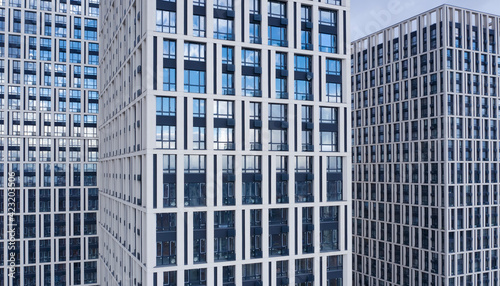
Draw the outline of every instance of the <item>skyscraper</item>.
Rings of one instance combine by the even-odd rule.
[[[499,117],[498,81],[500,73],[499,40],[499,16],[447,5],[443,5],[356,41],[352,43],[354,172],[353,179],[354,284],[359,285],[498,285],[499,241],[498,209]]]
[[[102,58],[100,71],[101,105],[99,120],[102,172],[100,176],[100,236],[102,260],[102,285],[349,285],[351,277],[350,143],[348,46],[349,4],[348,0],[308,1],[171,0],[167,1],[107,1],[101,4],[101,38]]]
[[[99,0],[49,0],[0,0],[0,220],[0,285],[97,285],[98,248],[97,225],[98,192],[96,179],[98,154],[97,130],[98,97],[97,82],[98,49],[97,36]]]

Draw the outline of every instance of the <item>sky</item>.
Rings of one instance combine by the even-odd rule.
[[[421,13],[432,9],[443,4],[448,4],[493,14],[500,15],[500,5],[499,0],[407,0],[351,0],[351,40],[355,40],[367,35],[375,32]]]

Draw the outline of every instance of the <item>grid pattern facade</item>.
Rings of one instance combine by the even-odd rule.
[[[0,217],[0,285],[96,285],[98,280],[97,274],[98,254],[97,221],[98,212],[97,163],[98,157],[97,124],[98,103],[97,74],[98,59],[97,24],[99,9],[99,0],[68,1],[64,0],[42,0],[1,0],[0,5]],[[9,258],[15,254],[14,278],[9,277]],[[14,224],[14,246],[9,241],[10,217]],[[14,192],[7,191],[11,171],[14,172]]]
[[[100,238],[102,274],[101,285],[349,285],[351,272],[350,205],[350,124],[348,50],[349,1],[191,1],[132,1],[101,2],[101,107],[99,121],[102,173],[100,177]]]
[[[499,39],[499,17],[475,11],[444,5],[354,42],[352,46],[353,134],[353,220],[354,284],[360,285],[498,285],[499,242],[498,207],[499,115],[498,78],[500,74]]]

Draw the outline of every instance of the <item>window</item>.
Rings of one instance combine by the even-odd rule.
[[[21,54],[20,50],[21,40],[20,36],[13,35],[9,35],[9,57],[16,58],[20,58]],[[49,43],[50,45],[50,40]]]
[[[242,172],[245,173],[260,173],[261,171],[261,158],[262,157],[258,156],[245,155],[244,157],[243,155],[243,163]]]
[[[175,182],[164,182],[163,191],[163,207],[171,207],[176,206],[176,186]],[[163,174],[176,174],[176,155],[163,155]]]
[[[302,5],[301,8],[301,22],[310,22],[312,21],[311,12],[311,6],[306,6]]]
[[[0,31],[5,31],[5,9],[3,8],[1,9],[0,10],[0,17],[4,17],[3,20],[0,21]]]
[[[164,40],[163,45],[163,58],[170,59],[175,59],[176,57],[176,42],[173,40]]]
[[[185,285],[206,285],[207,273],[207,269],[205,268],[203,269],[199,269],[185,270]]]
[[[224,237],[216,237],[214,240],[214,258],[216,261],[225,260],[234,260],[235,258],[234,249],[235,251],[235,239],[234,235],[228,235]],[[234,224],[235,216],[234,211],[218,211],[214,213],[214,229],[234,229]]]
[[[81,18],[77,17],[75,17],[74,20],[74,38],[77,39],[81,39]]]
[[[338,150],[338,145],[337,147],[338,141],[338,134],[337,132],[327,131],[323,131],[325,132],[320,132],[320,147],[321,151],[328,152],[337,152]]]
[[[95,79],[84,78],[84,88],[89,89],[97,89],[97,80]],[[65,87],[66,85],[66,79],[64,78],[59,77],[59,79],[56,75],[55,82],[55,86],[61,86]]]
[[[312,88],[312,84],[311,81],[305,80],[295,80],[295,99],[298,100],[313,100]]]
[[[45,24],[44,35],[47,36],[51,36],[52,32],[52,15],[50,14],[46,14],[44,15],[45,20]]]
[[[297,259],[295,262],[295,268],[296,274],[312,274],[314,270],[314,263],[313,258],[308,258],[306,259]]]
[[[206,115],[206,101],[203,99],[193,99],[193,117],[198,118],[204,118]]]
[[[335,27],[336,26],[337,18],[337,14],[335,11],[325,10],[320,10],[320,15],[319,24],[322,25],[331,26]]]
[[[328,102],[341,103],[342,101],[342,85],[339,83],[327,83],[326,90],[327,88],[327,100]]]
[[[311,57],[309,56],[303,56],[297,55],[294,57],[295,63],[295,71],[306,72],[310,72],[311,70]]]
[[[285,99],[288,98],[287,87],[287,81],[286,77],[277,77],[279,76],[277,74],[276,83],[276,98],[281,98]],[[276,69],[279,70],[287,70],[287,58],[285,53],[276,53]],[[278,70],[277,73],[278,74]]]
[[[85,39],[88,40],[97,41],[97,31],[95,31],[88,29],[88,27],[95,28],[97,28],[97,20],[93,19],[85,19]],[[57,32],[57,27],[56,29],[56,34]]]
[[[234,36],[233,32],[234,28],[234,24],[233,20],[214,18],[214,37],[215,39],[228,40],[234,40]]]
[[[75,41],[70,41],[70,62],[73,63],[81,63],[81,42]],[[40,56],[42,57],[42,53]],[[50,44],[50,39],[49,42]]]
[[[259,67],[260,65],[260,51],[244,49],[242,49],[242,65],[244,66],[255,67]]]
[[[214,118],[227,118],[225,119],[233,118],[234,114],[233,113],[234,103],[231,101],[222,101],[216,100],[214,103]]]
[[[26,11],[25,14],[25,33],[28,34],[36,34],[36,13]],[[56,32],[57,34],[57,30],[56,28]],[[57,16],[60,17],[62,16]]]
[[[160,32],[171,33],[175,34],[176,32],[176,12],[171,11],[167,11],[157,10],[156,13],[156,31]]]
[[[88,63],[92,65],[98,65],[99,63],[99,57],[98,55],[94,55],[90,54],[89,56],[88,54]]]
[[[160,96],[156,97],[156,115],[165,116],[175,116],[176,114],[176,99],[173,97],[158,97]]]
[[[321,228],[320,233],[320,251],[327,251],[338,250],[338,228],[334,227],[325,228]],[[320,207],[320,222],[338,222],[338,207],[334,206],[327,207]]]
[[[233,95],[235,94],[234,87],[234,83],[233,74],[231,73],[222,73],[222,87],[223,95]]]
[[[29,50],[28,55],[28,59],[35,60],[37,59],[37,38],[33,37],[29,37],[29,47],[28,45]],[[62,40],[60,40],[60,53],[63,52],[64,52],[64,56],[60,57],[60,61],[66,61],[66,52],[65,54],[66,48],[66,41]],[[3,41],[4,40],[0,41],[3,42]],[[1,52],[0,54],[1,56]]]
[[[250,14],[260,14],[260,0],[249,0],[250,7],[249,8]]]
[[[92,75],[97,76],[97,68],[95,67],[85,67],[84,70],[84,74],[87,75]],[[66,70],[65,65],[64,67],[64,73]]]
[[[308,106],[304,105],[301,107],[302,115],[302,122],[307,123],[307,122],[311,123],[313,122],[312,117],[313,119],[313,108],[312,106]]]
[[[233,0],[214,0],[214,8],[224,10],[233,10]]]
[[[287,85],[287,79],[285,78],[276,78],[276,98],[281,99],[286,99],[288,98]]]
[[[287,54],[285,53],[281,53],[277,52],[276,55],[276,69],[283,70],[287,70]]]
[[[312,34],[311,30],[312,26],[311,6],[301,6],[301,21],[302,25],[301,36],[301,48],[307,50],[311,50],[313,49],[312,42]]]
[[[197,6],[204,7],[206,3],[205,4],[205,0],[193,0],[193,5]]]
[[[288,151],[287,129],[272,129],[274,130],[269,130],[269,150],[274,151]]]
[[[174,68],[163,68],[163,90],[166,91],[176,91],[176,69]]]
[[[336,53],[337,51],[337,39],[336,35],[324,33],[319,33],[319,47],[320,51],[325,52],[332,53]]]
[[[249,131],[251,150],[261,150],[261,129],[259,128],[254,128],[249,130]],[[254,102],[250,102],[250,119],[253,120],[260,121],[261,119],[261,103]]]
[[[159,236],[157,239],[157,265],[164,265],[175,264],[176,258],[176,242],[175,238],[169,239],[165,236]],[[176,214],[172,213],[165,213],[161,214],[156,214],[157,221],[156,232],[161,235],[164,232],[171,232],[175,233],[177,227]]]
[[[245,96],[255,97],[259,97],[261,96],[260,87],[261,83],[260,82],[260,76],[256,76],[244,75],[242,77],[242,95]]]
[[[232,155],[224,155],[222,161],[222,165],[223,163],[222,169],[224,174],[234,174],[234,158],[236,158]]]
[[[185,173],[193,174],[200,173],[205,173],[206,171],[206,159],[205,155],[185,155],[184,158],[184,169]]]
[[[287,35],[287,31],[286,27],[270,26],[268,26],[268,38],[269,36],[268,44],[270,45],[286,47],[288,46]]]
[[[269,104],[269,120],[272,121],[287,121],[287,105],[281,104]]]
[[[12,28],[12,32],[16,33],[20,33],[21,31],[21,11],[19,10],[14,10],[13,13],[13,19],[14,19]]]
[[[184,73],[184,92],[197,93],[205,93],[206,91],[205,80],[205,71],[189,70],[185,70]]]
[[[206,37],[206,23],[205,16],[197,15],[193,15],[193,36],[198,37]]]
[[[261,137],[261,129],[253,128],[255,129],[250,129],[248,132],[250,145],[250,149],[253,150],[262,150]]]
[[[337,124],[338,114],[338,108],[326,107],[320,107],[320,123]]]
[[[259,44],[263,41],[261,39],[260,24],[256,23],[250,23],[249,26],[249,33],[250,43],[254,43]]]
[[[331,59],[326,59],[326,71],[327,75],[334,75],[341,76],[342,74],[342,64],[341,60]]]
[[[223,46],[222,49],[222,64],[233,64],[234,58],[234,48],[232,47]]]
[[[234,150],[234,129],[232,128],[214,128],[214,149],[217,150]]]
[[[282,18],[286,18],[286,3],[284,2],[270,2],[272,1],[268,2],[268,15],[269,17]]]
[[[206,53],[205,48],[205,44],[204,44],[188,42],[184,44],[184,60],[195,61],[201,62],[205,62]]]
[[[288,232],[277,232],[279,233],[269,235],[269,253],[271,256],[278,255],[288,255]],[[269,226],[287,227],[288,223],[288,209],[269,209]]]
[[[79,1],[80,3],[75,4],[77,5],[70,5],[70,13],[77,15],[80,15],[81,13],[81,2]]]
[[[206,148],[206,128],[204,127],[193,126],[193,149],[196,150],[205,150]]]
[[[201,206],[206,206],[206,183],[204,182],[195,182],[193,183],[185,183],[184,186],[184,203],[186,207]]]
[[[331,31],[328,33],[319,33],[319,47],[322,52],[336,53],[337,41],[337,36],[335,35],[335,31]],[[337,14],[335,11],[325,10],[320,10],[320,17],[319,24],[324,26],[328,26],[332,27],[336,29]]]
[[[307,50],[311,50],[313,49],[312,42],[312,35],[311,31],[310,31],[304,30],[306,31],[301,31],[301,49]]]
[[[202,237],[199,237],[194,239],[193,246],[194,249],[193,254],[193,259],[194,263],[199,263],[206,262],[206,250],[207,252],[206,245],[206,237],[200,238]],[[206,231],[206,227],[205,226],[200,230],[202,230]],[[195,213],[195,217],[196,215],[198,213]],[[194,219],[197,220],[197,218]],[[196,229],[199,230],[201,229]]]
[[[156,148],[167,149],[176,149],[176,126],[158,125],[156,128]],[[157,97],[156,102],[157,105],[156,110],[156,114],[160,116],[175,116],[176,109],[175,98],[169,97]]]
[[[327,172],[331,174],[336,174],[333,176],[329,176],[327,183],[327,201],[335,201],[342,200],[342,184],[343,186],[342,179],[342,157],[327,157]]]
[[[300,173],[311,173],[313,169],[313,157],[309,156],[296,156],[295,161],[296,161],[295,172]]]

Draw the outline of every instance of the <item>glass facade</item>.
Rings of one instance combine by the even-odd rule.
[[[99,150],[97,135],[98,92],[97,69],[99,58],[99,45],[97,41],[99,6],[99,0],[65,1],[13,1],[0,1],[0,189],[0,214],[7,216],[0,218],[0,285],[97,285],[99,242],[97,235],[98,189],[97,165]],[[8,248],[10,223],[8,219],[11,209],[15,223],[14,248]],[[15,257],[16,262],[14,279],[10,280],[7,257]],[[8,192],[11,171],[14,179],[14,192]],[[10,207],[11,197],[15,200],[14,208]]]
[[[499,21],[498,17],[452,6],[444,5],[371,36],[372,43],[366,37],[353,43],[352,65],[353,145],[354,246],[354,284],[417,285],[492,285],[498,283],[498,171],[498,136],[497,125],[499,112],[498,91],[497,47],[498,27],[492,24]],[[331,169],[336,169],[334,160]]]
[[[101,101],[99,123],[102,173],[100,221],[102,284],[174,285],[346,285],[351,277],[350,198],[349,185],[350,173],[350,125],[346,121],[351,109],[345,96],[349,93],[347,65],[349,59],[346,30],[349,1],[312,1],[305,3],[294,1],[229,0],[147,1],[147,10],[136,2],[111,0],[101,5],[106,14],[102,18],[101,44],[106,52],[101,61]],[[297,35],[308,31],[307,42]],[[123,17],[112,17],[117,12]]]

